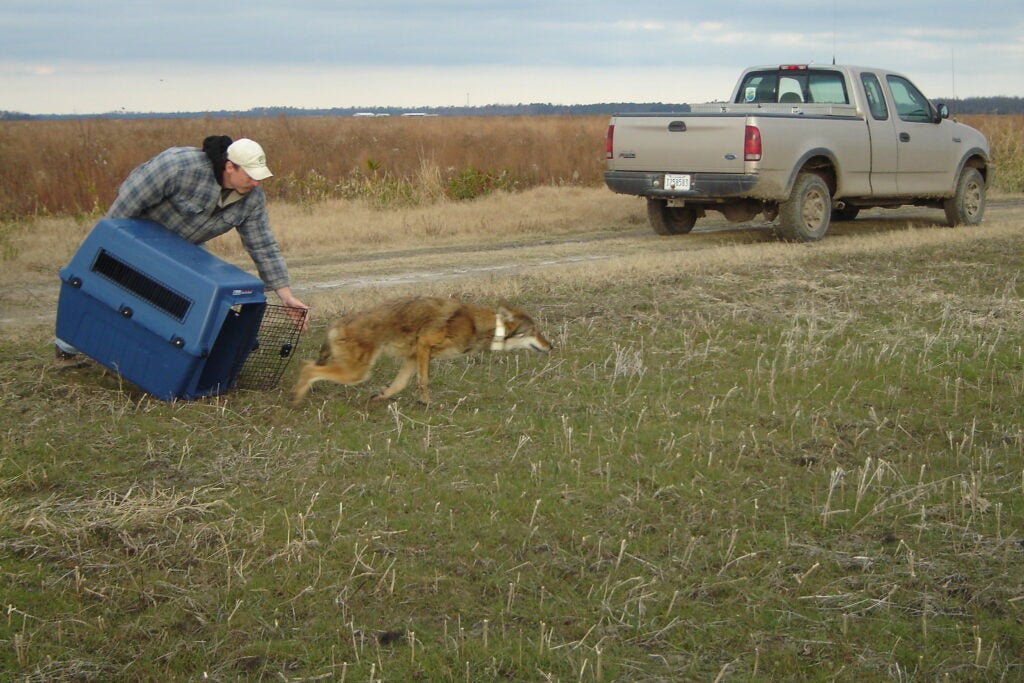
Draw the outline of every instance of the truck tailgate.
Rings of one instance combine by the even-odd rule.
[[[648,171],[694,173],[744,173],[744,132],[747,116],[738,115],[683,114],[659,116],[645,115],[617,115],[612,121],[614,127],[612,158],[610,168],[617,171]]]

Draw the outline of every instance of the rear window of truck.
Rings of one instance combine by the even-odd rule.
[[[797,70],[773,70],[752,72],[746,75],[735,98],[735,103],[804,103],[849,104],[849,98],[843,76],[839,72],[823,70],[801,69]]]

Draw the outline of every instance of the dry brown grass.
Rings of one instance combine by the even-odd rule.
[[[1024,192],[1024,116],[971,115],[958,118],[967,124],[979,129],[987,136],[990,146],[993,163],[995,167],[995,177],[993,189],[999,194],[1007,193],[1016,194]]]
[[[256,138],[266,147],[276,177],[264,187],[271,199],[303,204],[341,198],[372,198],[377,205],[428,203],[442,197],[467,177],[471,184],[487,180],[500,188],[518,190],[544,185],[601,187],[604,167],[604,137],[608,116],[585,116],[386,118],[290,117],[112,120],[0,121],[0,147],[5,157],[0,169],[0,220],[43,215],[97,214],[109,206],[121,181],[136,165],[170,146],[197,146],[209,134]],[[1024,116],[966,116],[961,118],[990,136],[998,192],[1024,192],[1024,157],[1020,147],[1024,134]]]
[[[367,183],[386,186],[401,183],[413,185],[428,196],[437,195],[445,183],[468,169],[505,172],[508,188],[550,184],[600,185],[604,162],[604,129],[608,117],[345,118],[234,118],[115,120],[102,119],[0,122],[0,149],[4,150],[4,163],[0,169],[0,217],[12,218],[30,215],[92,213],[104,210],[114,198],[118,185],[133,167],[170,146],[199,146],[206,135],[217,134],[258,139],[265,147],[276,178],[264,186],[270,198],[302,203],[365,193]]]
[[[485,244],[609,229],[614,226],[637,225],[645,221],[642,203],[635,198],[614,194],[601,188],[561,187],[544,186],[518,193],[498,193],[469,202],[441,200],[428,205],[379,210],[358,200],[329,200],[313,206],[281,202],[272,203],[269,210],[275,235],[288,261],[333,262],[348,255],[467,243]],[[66,264],[95,223],[95,217],[44,217],[27,219],[8,226],[2,259],[9,264],[0,275],[0,282],[26,282],[42,277],[51,280],[56,270]],[[209,243],[210,250],[222,258],[252,266],[236,233],[229,233]]]
[[[275,228],[284,249],[328,259],[342,253],[400,249],[430,245],[441,246],[456,241],[474,241],[482,244],[557,235],[570,231],[586,230],[588,225],[596,229],[635,222],[642,218],[643,204],[634,198],[617,195],[600,188],[562,187],[543,186],[519,193],[499,193],[470,202],[443,201],[430,205],[379,211],[359,201],[331,200],[311,211],[292,204],[278,203],[273,207]],[[222,255],[242,256],[241,243],[236,239],[217,246]]]
[[[642,201],[597,188],[543,186],[518,193],[496,193],[470,202],[440,201],[424,206],[375,209],[363,201],[333,200],[310,206],[274,201],[269,208],[274,230],[290,268],[293,285],[316,308],[319,321],[337,311],[338,293],[310,291],[314,284],[346,277],[367,277],[369,290],[403,270],[428,268],[449,269],[469,265],[479,267],[483,259],[514,264],[524,258],[522,249],[506,253],[482,252],[471,260],[458,250],[491,246],[529,243],[540,255],[553,250],[548,240],[584,238],[598,233],[617,234],[632,227],[649,236]],[[28,218],[5,226],[0,234],[0,335],[20,334],[29,322],[51,325],[58,292],[57,270],[67,264],[97,220],[93,216]],[[209,251],[251,272],[253,265],[234,232],[209,242]],[[351,295],[343,298],[351,305]]]

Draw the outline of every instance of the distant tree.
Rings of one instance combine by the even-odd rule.
[[[347,107],[304,109],[286,106],[273,106],[254,108],[246,111],[226,110],[173,113],[146,113],[121,111],[89,115],[29,115],[16,112],[0,111],[0,120],[99,118],[182,118],[275,117],[279,116],[294,117],[313,116],[346,117],[361,113],[371,113],[378,115],[400,116],[405,113],[416,112],[439,116],[513,116],[610,115],[618,113],[663,112],[688,111],[688,105],[683,103],[643,102],[609,102],[605,103],[562,105],[543,103],[492,104],[477,106],[421,107]],[[934,102],[945,102],[952,113],[961,115],[978,114],[1024,115],[1024,97],[999,96],[952,99],[935,98]]]
[[[991,97],[978,97],[944,100],[952,113],[959,114],[998,114],[1011,115],[1024,113],[1024,97],[995,96]]]

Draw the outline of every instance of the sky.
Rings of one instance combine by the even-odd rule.
[[[285,0],[221,3],[193,0],[4,0],[0,6],[0,110],[34,114],[87,114],[117,112],[184,112],[281,107],[308,108],[435,107],[530,103],[583,104],[606,102],[698,102],[727,99],[742,68],[753,65],[792,63],[837,63],[881,67],[904,73],[932,99],[979,96],[1024,96],[1024,3],[1019,0],[791,0],[646,1],[640,0]]]

